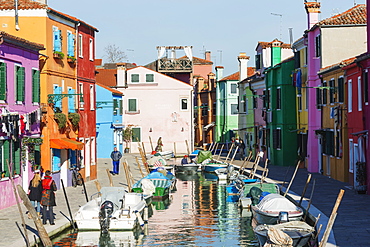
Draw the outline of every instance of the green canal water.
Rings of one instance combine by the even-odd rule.
[[[227,195],[225,188],[226,184],[219,184],[215,175],[204,173],[199,173],[191,175],[183,175],[177,174],[177,180],[176,189],[165,201],[156,201],[151,204],[149,208],[149,218],[148,223],[143,228],[139,227],[135,231],[111,232],[106,235],[101,235],[99,231],[91,232],[67,232],[53,240],[55,246],[99,246],[103,247],[124,246],[258,246],[258,242],[251,227],[251,220],[248,213],[242,212],[234,198]]]

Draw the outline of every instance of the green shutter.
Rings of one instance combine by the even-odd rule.
[[[119,115],[123,115],[123,100],[119,100]]]
[[[40,72],[37,70],[33,70],[32,73],[32,101],[35,102],[39,103],[40,101]]]
[[[132,142],[141,142],[141,138],[140,131],[142,129],[138,128],[132,128],[132,134],[133,132],[132,137]]]
[[[20,142],[14,142],[13,140],[13,168],[16,173],[16,174],[20,174],[20,170],[21,164],[20,166],[21,160],[21,153]]]
[[[136,106],[136,99],[129,99],[128,102],[128,108],[129,112],[135,112],[137,111]]]
[[[131,82],[139,82],[139,74],[131,74]]]
[[[24,79],[25,81],[24,67],[17,67],[17,77],[16,84],[17,82],[16,88],[17,92],[16,93],[16,101],[24,101]]]
[[[152,74],[146,74],[146,82],[154,82],[154,75]]]
[[[118,101],[117,99],[113,99],[113,115],[117,115]]]
[[[6,72],[6,64],[4,63],[0,63],[0,100],[6,100],[6,91],[7,87]]]
[[[10,163],[10,155],[9,140],[5,140],[7,141],[4,141],[3,148],[3,156],[4,166],[4,170],[6,173],[6,175],[4,176],[8,177],[9,175],[8,162]]]

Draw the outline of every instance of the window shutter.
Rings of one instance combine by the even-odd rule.
[[[6,100],[7,83],[6,76],[6,64],[4,63],[0,63],[0,100]]]
[[[131,74],[131,82],[139,82],[139,74]]]
[[[338,102],[339,102],[343,103],[344,101],[344,78],[342,77],[338,79]]]
[[[369,89],[368,80],[368,71],[365,71],[363,74],[363,92],[364,102],[366,103],[370,102],[368,100],[368,90],[369,92],[368,87]]]
[[[72,51],[71,52],[72,56],[76,57],[75,56],[75,52],[76,42],[76,37],[73,33],[72,35]]]
[[[261,58],[260,60],[261,56],[260,54],[259,54],[255,56],[255,62],[256,70],[261,69]]]
[[[7,140],[5,141],[4,142],[3,147],[3,151],[4,157],[3,155],[4,167],[4,171],[6,172],[6,176],[9,177],[9,170],[7,164],[8,161],[10,164],[10,144],[9,146],[10,142]]]
[[[61,159],[61,150],[59,149],[54,149],[53,147],[52,151],[53,155],[52,164],[52,172],[55,172],[60,171]]]
[[[32,73],[32,101],[35,102],[39,103],[40,101],[40,72],[37,70],[33,70]]]
[[[56,27],[53,31],[54,41],[53,39],[54,43],[54,51],[58,51],[61,52],[61,46],[60,33],[60,29],[59,31]]]
[[[34,158],[35,164],[36,164],[40,165],[41,163],[40,147],[40,145],[35,145],[34,150]]]
[[[119,100],[119,115],[123,115],[123,100]]]
[[[70,95],[68,98],[68,111],[71,112],[75,112],[75,95]],[[69,88],[68,90],[68,94],[75,94],[75,89]]]
[[[132,128],[132,141],[135,142],[141,142],[140,128]]]
[[[18,140],[17,142],[13,142],[13,167],[14,171],[16,174],[20,174],[21,160],[21,152],[20,143]]]
[[[272,133],[273,131],[273,148],[276,149],[277,149],[278,143],[277,145],[278,141],[278,136],[277,129],[273,129]]]
[[[67,56],[71,56],[71,43],[72,33],[68,32],[67,33]]]
[[[118,101],[117,99],[113,99],[113,115],[117,115]]]
[[[154,75],[152,74],[146,74],[146,82],[154,82]]]
[[[60,108],[58,109],[62,110],[62,101],[61,99],[59,100],[55,102],[54,103],[54,107],[56,108]],[[62,94],[62,88],[60,87],[55,87],[54,90],[54,94]]]
[[[137,111],[136,106],[136,99],[130,99],[128,100],[129,104],[129,112],[135,112]]]
[[[24,101],[24,67],[17,67],[17,88],[16,97],[16,101]]]

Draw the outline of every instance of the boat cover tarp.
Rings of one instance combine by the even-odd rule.
[[[121,206],[119,200],[124,198],[125,190],[123,187],[102,187],[100,191],[102,196],[100,197],[102,198],[101,202],[110,201],[117,207]]]
[[[162,166],[166,166],[167,164],[167,163],[163,157],[161,156],[155,156],[151,157],[151,158],[147,160],[148,165],[151,166],[155,166],[157,167]]]
[[[199,151],[198,155],[197,156],[197,163],[201,163],[205,160],[210,159],[212,159],[212,152],[210,151]]]
[[[142,188],[142,183],[141,183],[143,179],[148,179],[153,183],[155,187],[159,187],[166,188],[171,186],[172,182],[171,180],[166,177],[166,176],[159,172],[152,172],[142,179],[136,182],[133,186],[133,188]]]
[[[286,212],[293,211],[301,211],[299,207],[298,207],[286,198],[284,196],[277,194],[268,194],[261,200],[257,206],[258,209],[262,211],[288,211]]]
[[[264,246],[265,247],[283,246],[286,247],[293,247],[293,240],[290,236],[279,229],[271,227],[271,228],[268,229],[267,236],[267,241]]]

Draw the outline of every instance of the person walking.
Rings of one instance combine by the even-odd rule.
[[[41,210],[40,201],[41,203],[42,191],[43,191],[41,179],[40,170],[35,170],[34,173],[34,175],[32,179],[29,184],[29,191],[28,196],[31,203],[36,210],[38,217],[40,217]],[[30,213],[28,211],[28,218],[32,218]]]
[[[162,145],[163,147],[162,137],[159,137],[158,142],[157,140],[157,145],[155,149],[156,152],[162,152]]]
[[[120,151],[119,152],[115,146],[114,148],[114,152],[113,150],[110,156],[112,160],[113,166],[113,171],[111,171],[109,172],[113,175],[118,175],[119,173],[119,166],[120,160],[122,157],[122,153]]]
[[[54,220],[54,218],[53,207],[56,206],[55,196],[55,192],[53,192],[57,190],[57,188],[54,180],[52,179],[50,169],[45,172],[44,178],[42,181],[42,186],[43,190],[42,193],[41,204],[43,207],[43,219],[42,217],[44,226],[47,222],[47,219],[49,219],[50,225],[55,225]]]
[[[246,147],[244,142],[243,139],[240,139],[239,144],[239,148],[240,160],[243,160],[244,158],[245,151],[245,147]]]

